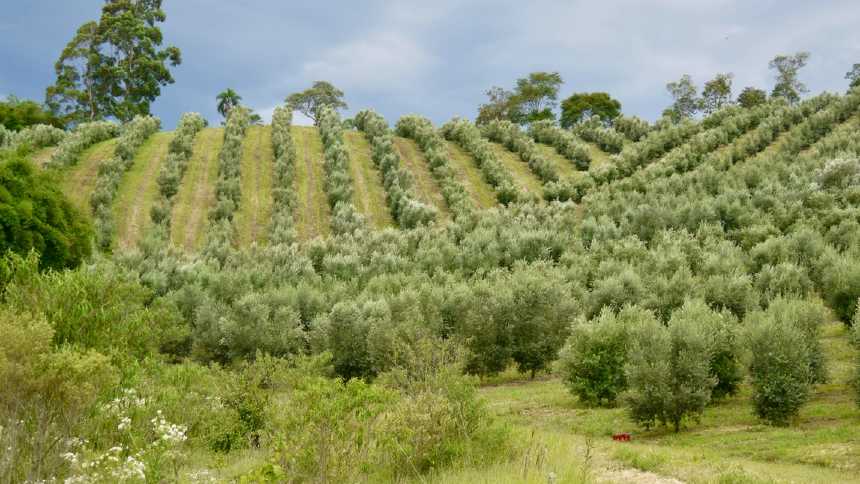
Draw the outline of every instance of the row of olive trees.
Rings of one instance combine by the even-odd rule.
[[[343,140],[343,124],[335,109],[327,105],[320,108],[317,120],[324,150],[324,170],[326,175],[325,186],[328,202],[332,212],[332,229],[335,234],[348,234],[365,228],[366,223],[363,217],[358,213],[353,204],[353,182],[349,169],[349,155]]]
[[[635,116],[629,116],[621,115],[613,119],[612,126],[616,132],[621,134],[630,141],[637,142],[645,136],[654,128],[650,123]]]
[[[396,126],[398,135],[412,139],[418,144],[428,162],[432,175],[439,186],[448,207],[456,220],[467,220],[473,218],[475,211],[475,207],[464,187],[458,179],[456,172],[451,168],[449,156],[444,140],[439,134],[428,119],[414,115],[407,115],[399,119]]]
[[[17,131],[8,130],[5,126],[0,125],[0,149],[17,150],[22,147],[32,150],[53,146],[63,141],[68,132],[50,125],[40,124],[36,124]]]
[[[292,111],[284,106],[279,106],[274,111],[272,121],[272,145],[274,156],[273,211],[270,226],[270,240],[272,244],[286,244],[295,241],[295,227],[292,213],[296,206],[296,199],[294,187],[295,167],[297,156],[296,148],[291,134],[292,116]]]
[[[547,144],[554,147],[556,151],[569,160],[580,170],[588,170],[591,162],[591,156],[586,145],[582,142],[568,130],[559,127],[549,120],[542,120],[530,124],[528,130],[529,135],[536,141],[540,143]]]
[[[358,113],[355,117],[355,124],[358,129],[364,132],[371,145],[371,158],[382,175],[383,183],[386,192],[390,213],[402,228],[413,228],[420,225],[430,224],[436,219],[437,213],[435,208],[418,200],[413,188],[413,180],[411,174],[402,168],[400,158],[394,148],[393,136],[382,116],[370,110],[366,110]]]
[[[235,229],[233,223],[233,218],[242,198],[241,187],[241,162],[243,151],[242,147],[246,130],[250,123],[248,110],[240,106],[230,110],[224,131],[223,142],[218,161],[218,179],[216,183],[215,192],[216,205],[209,215],[210,225],[206,235],[206,245],[204,249],[204,253],[223,262],[233,242]]]
[[[619,400],[627,406],[634,421],[648,428],[658,423],[672,425],[677,433],[685,419],[699,419],[707,404],[736,393],[744,377],[742,369],[744,360],[749,362],[748,372],[753,391],[754,412],[761,418],[773,424],[784,425],[797,415],[802,405],[808,400],[813,385],[827,381],[824,357],[820,341],[820,329],[827,316],[826,308],[813,300],[775,298],[766,309],[750,313],[741,324],[733,314],[725,310],[714,310],[702,300],[689,300],[673,312],[666,323],[661,323],[652,312],[631,305],[618,312],[604,311],[596,319],[576,321],[559,360],[559,370],[570,391],[584,402],[593,405],[613,405]]]
[[[58,147],[54,152],[46,164],[46,167],[53,168],[60,168],[72,166],[78,163],[80,157],[84,150],[94,144],[114,137],[118,135],[121,128],[115,123],[104,121],[95,121],[97,122],[83,123],[79,125],[59,143]]]
[[[166,231],[169,227],[174,199],[179,190],[180,184],[185,174],[189,160],[192,154],[194,140],[197,135],[205,126],[205,119],[199,113],[185,113],[181,117],[175,133],[168,146],[168,153],[159,173],[157,180],[159,191],[159,199],[152,207],[150,215],[153,223]]]
[[[497,158],[490,145],[481,135],[480,129],[467,120],[455,118],[443,125],[440,129],[443,136],[447,139],[456,143],[471,154],[482,173],[486,182],[495,190],[497,200],[504,205],[517,201],[523,197],[516,187],[512,176]]]
[[[161,124],[159,119],[151,116],[140,117],[135,118],[124,127],[116,146],[114,155],[111,159],[103,161],[100,165],[94,191],[90,198],[90,203],[94,216],[96,235],[96,244],[102,251],[109,251],[112,245],[114,233],[113,213],[111,207],[124,174],[132,167],[136,151],[149,137],[159,130]]]
[[[615,154],[620,153],[624,146],[625,137],[617,131],[611,126],[607,126],[599,116],[592,116],[576,124],[572,128],[573,133],[582,139],[596,144],[599,148],[605,152]]]

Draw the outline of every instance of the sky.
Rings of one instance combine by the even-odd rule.
[[[195,111],[218,123],[214,96],[229,86],[243,96],[243,102],[267,117],[289,94],[307,88],[316,80],[328,80],[346,93],[347,115],[373,107],[392,123],[403,114],[418,113],[439,124],[455,116],[474,117],[490,86],[514,87],[516,80],[533,71],[558,71],[565,82],[560,91],[561,99],[575,92],[606,91],[621,102],[624,113],[654,120],[671,101],[664,85],[689,73],[699,86],[719,72],[733,72],[735,93],[750,85],[770,90],[774,79],[767,62],[776,55],[808,50],[812,57],[800,76],[813,94],[823,91],[842,92],[848,86],[844,75],[860,57],[860,0],[603,0],[599,1],[559,0],[314,1],[264,0],[164,0],[167,21],[161,25],[166,43],[181,48],[183,63],[172,71],[177,82],[164,87],[152,110],[171,129],[183,112]],[[4,0],[0,20],[0,94],[43,101],[45,88],[54,80],[53,64],[80,24],[98,18],[102,0]]]

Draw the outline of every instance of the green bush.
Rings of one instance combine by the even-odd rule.
[[[707,404],[711,401],[712,390],[717,383],[717,378],[711,375],[711,362],[713,354],[710,330],[701,320],[687,317],[692,310],[670,319],[668,326],[664,326],[654,319],[644,319],[631,329],[631,345],[625,368],[628,390],[624,395],[624,400],[629,407],[631,418],[637,423],[650,429],[656,423],[671,424],[677,433],[684,420],[690,418],[698,420]]]
[[[590,321],[580,320],[572,325],[571,334],[561,352],[557,365],[557,370],[565,384],[574,395],[588,405],[614,405],[617,399],[627,388],[625,366],[627,362],[631,328],[643,320],[649,321],[655,319],[651,313],[633,306],[624,308],[617,314],[610,309],[604,309],[598,317]]]
[[[749,328],[748,341],[751,358],[749,369],[753,391],[753,400],[754,410],[757,416],[773,425],[787,425],[792,418],[796,417],[804,403],[808,400],[811,390],[813,375],[810,365],[810,353],[804,332],[796,326],[766,313],[751,323]]]
[[[40,264],[43,269],[59,269],[78,266],[91,252],[92,227],[86,220],[69,202],[51,177],[38,172],[29,162],[17,158],[7,161],[0,161],[0,254],[10,251],[24,256],[33,249],[40,254]]]
[[[860,260],[848,254],[831,257],[826,263],[822,280],[822,296],[838,318],[844,322],[849,322],[857,309],[857,302],[860,297]]]

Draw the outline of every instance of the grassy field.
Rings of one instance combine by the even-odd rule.
[[[31,161],[33,161],[37,166],[42,167],[51,157],[58,147],[55,146],[49,146],[36,151],[30,156]]]
[[[527,163],[523,162],[517,154],[508,150],[503,146],[497,143],[490,143],[499,160],[512,175],[516,186],[530,195],[540,197],[542,193],[542,183],[540,179],[532,173]]]
[[[60,177],[62,190],[68,197],[73,205],[84,214],[91,216],[90,197],[95,187],[98,171],[101,162],[112,158],[117,142],[116,138],[93,145],[83,152],[77,164],[60,172]]]
[[[453,142],[447,141],[446,146],[449,156],[451,167],[475,203],[478,208],[483,209],[492,207],[497,205],[497,200],[492,189],[484,180],[482,175],[471,156]]]
[[[634,426],[623,408],[588,408],[570,394],[559,379],[518,380],[514,371],[499,379],[502,383],[484,386],[480,391],[494,412],[511,425],[528,451],[525,458],[484,468],[472,466],[435,476],[432,482],[450,483],[473,482],[546,482],[549,474],[554,472],[556,483],[579,482],[725,482],[736,483],[781,482],[860,482],[860,418],[849,383],[856,355],[849,343],[846,326],[836,322],[825,325],[822,341],[828,362],[829,383],[817,386],[811,401],[801,410],[800,417],[787,428],[763,425],[753,414],[749,387],[744,386],[739,394],[706,409],[701,422],[688,422],[679,434],[664,428],[643,431]],[[634,436],[629,443],[613,442],[611,434],[628,431]]]
[[[237,244],[241,247],[246,247],[254,243],[259,243],[265,241],[273,204],[272,193],[273,184],[274,154],[271,142],[271,126],[250,126],[247,131],[243,145],[243,155],[241,163],[241,186],[242,198],[235,221],[237,237]]]
[[[124,177],[119,187],[116,199],[112,208],[117,232],[114,243],[119,248],[125,250],[133,248],[142,237],[147,227],[151,225],[150,210],[158,196],[157,175],[167,155],[169,143],[173,136],[173,132],[159,132],[150,137],[140,148],[136,154],[132,167]]]
[[[296,188],[298,208],[295,217],[299,240],[307,240],[320,236],[324,237],[330,234],[330,208],[327,201],[324,185],[325,175],[323,167],[323,146],[316,128],[309,127],[293,126],[291,130],[297,152],[297,157],[295,169],[296,175]]]
[[[610,154],[605,152],[599,148],[596,144],[583,141],[586,146],[591,157],[591,161],[589,169],[598,168],[603,165],[610,162]]]
[[[385,192],[380,174],[372,162],[370,145],[363,133],[356,131],[345,131],[343,135],[345,144],[350,156],[350,169],[354,185],[354,192],[353,203],[358,211],[366,217],[370,226],[378,229],[395,226],[387,205]]]
[[[174,245],[193,252],[200,247],[208,224],[208,213],[215,201],[215,185],[218,175],[218,157],[223,141],[223,128],[206,128],[199,133],[195,139],[192,156],[176,197],[171,220],[171,239]]]
[[[450,213],[440,189],[432,175],[427,161],[420,149],[413,140],[397,137],[394,141],[395,147],[405,167],[412,175],[415,182],[415,191],[420,201],[431,205],[437,208],[439,215],[439,220],[443,221],[450,219]]]

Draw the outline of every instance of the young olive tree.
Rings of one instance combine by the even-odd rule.
[[[633,328],[629,356],[625,369],[628,386],[624,399],[628,405],[632,419],[639,424],[649,428],[658,422],[665,425],[671,424],[677,433],[685,419],[699,419],[705,407],[711,400],[712,391],[718,379],[711,375],[712,343],[708,328],[701,321],[684,317],[670,319],[668,326],[664,326],[654,319],[643,321]]]

